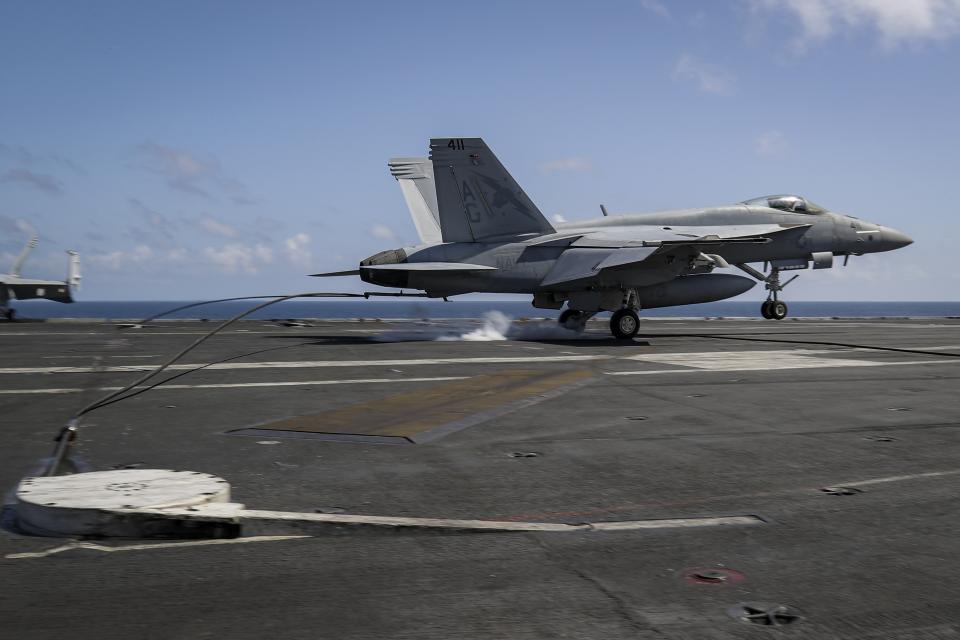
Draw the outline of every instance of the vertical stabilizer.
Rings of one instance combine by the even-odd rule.
[[[68,272],[66,283],[74,289],[79,290],[82,277],[80,267],[80,260],[78,252],[70,250],[67,251],[69,257]]]
[[[432,162],[427,158],[393,158],[387,161],[392,175],[397,179],[420,239],[423,243],[438,243],[442,240]]]
[[[38,235],[34,234],[25,246],[14,262],[11,268],[10,275],[16,276],[20,276],[21,269],[31,251],[38,245]]]
[[[537,235],[553,233],[554,229],[481,138],[440,138],[431,140],[430,145],[442,238],[446,242],[477,242],[528,234]]]

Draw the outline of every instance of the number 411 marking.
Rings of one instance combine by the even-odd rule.
[[[447,145],[447,147],[453,150],[464,150],[464,143],[463,139],[450,139]]]

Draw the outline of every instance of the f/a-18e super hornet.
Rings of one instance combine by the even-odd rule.
[[[634,215],[608,215],[592,220],[551,225],[481,138],[432,138],[429,158],[394,158],[387,163],[400,184],[422,243],[416,246],[383,251],[361,261],[358,270],[315,275],[359,275],[363,281],[380,286],[419,289],[434,298],[475,292],[528,293],[537,309],[564,309],[558,321],[569,329],[582,329],[588,319],[600,311],[612,311],[611,332],[618,338],[629,338],[637,334],[639,309],[709,302],[735,297],[762,281],[769,293],[760,313],[767,319],[783,319],[789,310],[779,294],[795,277],[781,281],[783,270],[832,268],[835,256],[859,255],[896,249],[911,244],[912,240],[900,231],[827,210],[798,195],[778,195],[756,198],[732,205]],[[734,266],[750,276],[714,273],[715,269]],[[751,263],[770,265],[769,274],[757,270]]]
[[[8,306],[11,299],[44,299],[66,303],[73,303],[73,289],[78,288],[81,280],[79,255],[76,251],[67,251],[69,256],[67,280],[63,281],[54,281],[25,278],[20,275],[21,269],[29,254],[38,243],[38,235],[33,235],[14,262],[8,274],[0,273],[0,317],[10,320],[14,320],[15,310]]]

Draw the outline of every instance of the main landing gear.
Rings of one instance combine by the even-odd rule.
[[[637,311],[639,307],[638,295],[634,289],[623,290],[622,306],[612,314],[610,321],[611,332],[615,338],[625,340],[633,338],[639,331],[639,316]],[[585,328],[586,322],[598,312],[566,308],[558,318],[558,324],[567,329],[582,332]],[[607,303],[615,303],[616,299],[610,300],[608,296]],[[608,292],[607,295],[615,293]]]
[[[795,275],[785,282],[780,281],[780,269],[773,267],[769,275],[765,275],[746,264],[736,264],[738,268],[764,283],[768,293],[767,299],[761,306],[761,314],[765,319],[782,320],[788,315],[788,305],[779,299],[779,293],[790,283],[799,276]]]
[[[571,309],[567,309],[562,312],[558,318],[558,324],[562,327],[566,329],[578,332],[583,332],[585,328],[587,321],[597,313]]]
[[[615,338],[624,340],[631,339],[638,333],[639,327],[639,317],[636,311],[631,308],[623,308],[613,313],[610,320],[610,325],[611,331]]]
[[[15,322],[16,310],[8,306],[9,298],[6,287],[2,284],[0,284],[0,318],[10,322]]]

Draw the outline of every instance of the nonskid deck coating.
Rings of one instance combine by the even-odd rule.
[[[97,470],[126,465],[204,470],[230,479],[237,498],[252,508],[306,511],[339,508],[368,514],[570,522],[758,514],[769,524],[761,528],[604,534],[599,538],[544,539],[534,534],[511,534],[504,538],[279,539],[254,545],[196,545],[152,551],[143,543],[112,542],[138,548],[100,561],[95,550],[66,551],[53,558],[0,559],[5,574],[19,588],[0,601],[6,629],[21,637],[128,637],[144,628],[163,629],[162,637],[218,632],[253,639],[271,627],[281,637],[315,638],[318,628],[335,637],[593,637],[740,638],[768,632],[734,622],[725,611],[741,601],[783,602],[804,612],[795,633],[820,638],[957,637],[960,606],[956,496],[960,488],[958,375],[960,321],[943,319],[832,322],[819,319],[778,323],[741,320],[644,322],[642,333],[649,345],[625,345],[606,339],[603,324],[591,324],[591,340],[369,343],[355,324],[339,322],[293,329],[253,321],[217,338],[185,361],[198,364],[254,350],[289,345],[238,362],[347,362],[343,367],[253,367],[194,372],[172,382],[179,388],[152,391],[91,415],[81,438],[81,452]],[[535,369],[549,376],[579,371],[592,382],[415,447],[382,447],[375,444],[229,437],[224,432],[294,416],[331,414],[445,384],[428,378],[461,378],[467,384]],[[74,408],[137,374],[124,371],[0,374],[1,396],[0,473],[7,487],[49,450],[53,433]],[[211,325],[173,322],[158,329],[126,334],[101,324],[51,325],[0,325],[5,368],[84,368],[98,351],[110,365],[129,365],[126,355],[157,363]],[[682,578],[691,567],[726,567],[744,574],[739,584],[699,584]],[[0,536],[0,557],[55,548],[64,542],[6,535]],[[896,346],[943,353],[938,356],[871,351],[868,346]],[[796,345],[714,339],[706,334],[797,341]],[[859,487],[860,493],[831,496],[820,489],[833,486]],[[74,393],[15,393],[56,388],[82,389]],[[407,324],[383,324],[382,330],[404,332]],[[315,384],[376,379],[362,384]],[[852,346],[810,346],[825,341]]]

